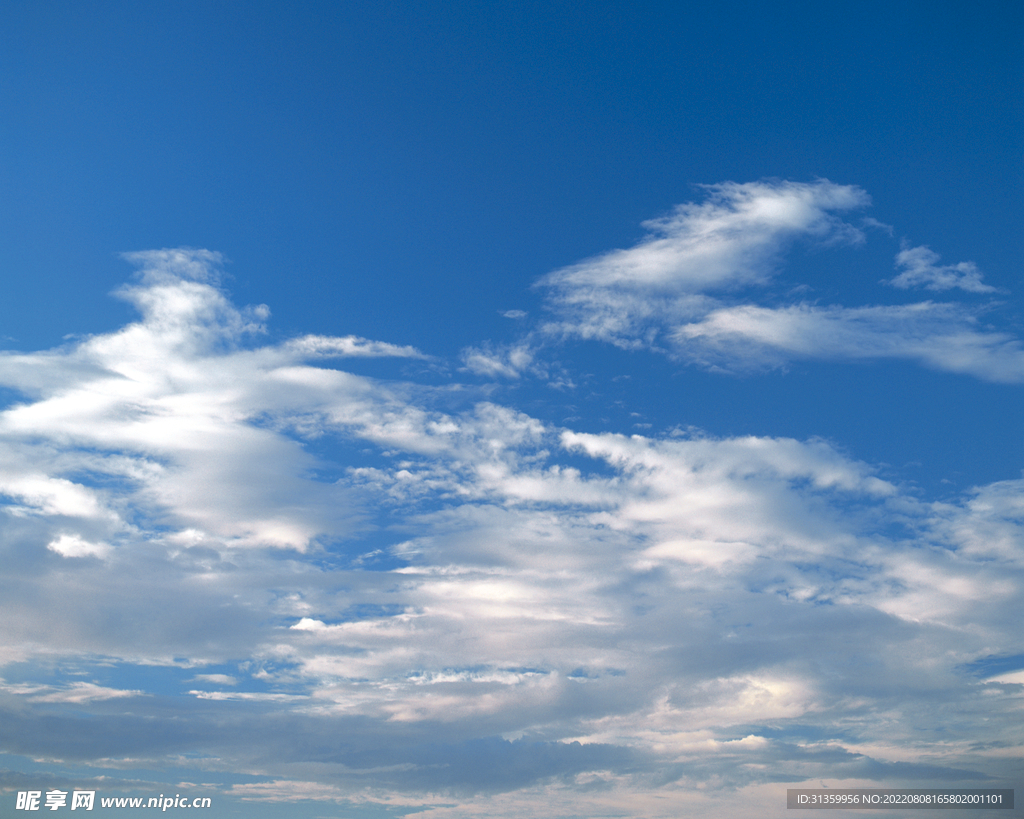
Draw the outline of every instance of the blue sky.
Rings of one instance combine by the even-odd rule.
[[[782,813],[786,787],[1013,787],[1021,778],[1024,574],[1024,321],[1022,317],[1022,16],[1017,3],[514,3],[96,3],[14,3],[0,11],[0,338],[0,618],[0,789],[91,788],[110,795],[179,792],[213,797],[215,815],[280,817],[741,816]]]

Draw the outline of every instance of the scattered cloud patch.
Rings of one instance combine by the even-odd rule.
[[[474,374],[492,378],[497,377],[517,379],[530,369],[534,363],[534,352],[526,342],[514,345],[470,347],[462,351],[461,356],[465,369]]]
[[[942,291],[957,289],[975,293],[995,293],[997,289],[982,282],[982,275],[974,262],[961,262],[955,265],[939,265],[940,256],[926,246],[910,247],[906,246],[896,255],[896,267],[902,272],[885,283],[901,289],[909,289],[919,287],[935,291]]]
[[[821,180],[813,183],[767,182],[706,186],[707,201],[678,206],[668,217],[643,223],[649,234],[632,248],[612,251],[551,273],[537,282],[547,293],[552,318],[541,329],[550,336],[599,340],[627,349],[649,349],[700,367],[738,371],[783,365],[800,357],[827,360],[890,358],[913,360],[932,368],[997,382],[1018,383],[1024,379],[1024,344],[1015,335],[982,325],[978,307],[952,303],[924,302],[892,306],[869,305],[849,307],[792,301],[807,288],[789,287],[785,294],[771,290],[785,250],[798,241],[827,245],[863,243],[864,233],[838,215],[868,206],[870,199],[861,189]],[[923,246],[902,249],[896,257],[900,275],[885,282],[901,289],[960,290],[978,294],[994,292],[971,261],[942,267],[937,254]],[[864,226],[888,227],[868,218]]]
[[[109,544],[89,542],[76,535],[62,534],[56,539],[47,544],[47,548],[65,557],[97,557],[102,558],[107,556],[111,548]]]

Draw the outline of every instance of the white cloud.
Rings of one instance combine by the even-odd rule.
[[[1009,334],[978,329],[976,318],[956,305],[927,302],[907,305],[848,308],[800,304],[777,309],[747,305],[715,309],[697,321],[679,326],[673,333],[674,348],[679,356],[705,365],[740,369],[763,366],[778,366],[794,358],[817,359],[907,359],[917,361],[931,368],[970,375],[994,382],[1017,383],[1024,381],[1024,343]]]
[[[289,351],[293,351],[305,357],[386,357],[425,358],[424,354],[410,346],[401,346],[379,341],[374,341],[354,336],[332,337],[317,335],[307,335],[289,342],[286,346]]]
[[[163,251],[130,256],[146,264],[140,283],[117,291],[141,309],[143,320],[114,333],[90,338],[61,351],[0,356],[0,380],[34,398],[0,413],[0,431],[8,442],[2,457],[12,467],[0,482],[0,492],[19,500],[23,509],[76,520],[107,519],[105,538],[127,531],[117,510],[127,504],[174,527],[190,528],[209,544],[268,545],[305,549],[320,536],[332,537],[354,528],[350,503],[341,487],[309,478],[317,463],[298,443],[281,434],[280,424],[307,436],[320,434],[325,426],[373,426],[381,437],[401,422],[402,403],[387,408],[388,397],[359,376],[307,366],[303,359],[328,355],[419,355],[413,349],[358,339],[308,336],[275,347],[244,348],[243,341],[261,328],[249,319],[267,315],[267,310],[237,310],[212,283],[216,275],[202,271],[219,256],[205,252]],[[70,477],[84,471],[118,481],[118,489],[99,489]],[[70,554],[71,541],[57,539],[62,554]]]
[[[101,558],[106,557],[110,550],[110,545],[105,543],[95,543],[87,541],[76,535],[62,534],[59,538],[47,544],[47,548],[65,557],[81,557],[92,556]]]
[[[655,342],[661,327],[705,313],[710,300],[702,294],[768,283],[782,248],[798,237],[810,237],[820,242],[862,242],[861,231],[835,217],[832,212],[864,207],[870,200],[861,189],[822,180],[814,183],[767,182],[705,186],[710,193],[706,203],[679,205],[671,215],[644,223],[650,235],[631,249],[612,251],[551,273],[541,280],[560,319],[548,325],[547,331],[607,341],[626,347]]]
[[[23,696],[30,702],[49,703],[85,704],[99,701],[147,696],[144,691],[136,690],[117,689],[86,682],[74,682],[64,687],[44,686],[20,684],[5,684],[0,681],[0,690]]]
[[[259,344],[259,312],[238,310],[196,265],[213,257],[162,250],[130,293],[144,315],[138,323],[49,352],[0,356],[0,379],[25,397],[0,414],[3,513],[5,655],[24,663],[146,670],[130,688],[91,683],[3,688],[0,699],[0,738],[11,753],[125,766],[184,764],[266,778],[238,794],[270,800],[358,792],[411,805],[409,793],[509,793],[488,803],[513,816],[550,798],[571,816],[574,794],[596,809],[656,813],[660,793],[673,808],[704,812],[714,801],[694,788],[755,790],[768,782],[823,776],[878,782],[897,758],[904,778],[953,779],[949,767],[1007,775],[1008,765],[973,748],[982,721],[990,743],[1020,747],[1019,698],[1008,682],[978,680],[959,669],[989,655],[1022,653],[1018,619],[1024,583],[1019,480],[994,483],[942,504],[929,503],[824,441],[775,437],[633,436],[562,429],[478,395],[442,413],[430,389],[367,378],[309,363],[325,350],[360,349],[361,342]],[[732,361],[730,333],[764,357],[812,354],[810,335],[834,355],[859,346],[876,358],[906,346],[905,325],[924,327],[914,354],[934,367],[953,354],[925,346],[974,325],[953,308],[932,304],[840,314],[809,307],[707,313],[684,342]],[[719,225],[734,209],[756,224],[796,225],[820,238],[843,234],[827,214],[824,188],[793,195],[784,188],[778,213],[741,198],[693,212]],[[1007,338],[1002,349],[981,347],[963,369],[1013,375],[1015,349]],[[358,444],[342,465],[317,453],[325,438]],[[51,727],[54,708],[89,703],[91,732],[78,732],[77,713],[61,711],[60,730]],[[919,738],[944,713],[942,745]],[[104,561],[60,559],[104,546]],[[511,349],[489,353],[511,367]]]
[[[260,692],[212,691],[190,690],[189,694],[201,700],[224,701],[286,703],[304,702],[309,698],[302,695],[294,695],[282,693]]]
[[[517,379],[534,364],[534,352],[526,342],[517,344],[494,347],[489,345],[467,348],[461,352],[461,356],[465,369],[475,374],[487,377],[499,377]]]
[[[1024,562],[1024,479],[998,482],[972,490],[967,501],[962,505],[939,503],[934,505],[933,531],[947,543],[966,554],[976,557],[1018,563]]]
[[[121,257],[140,268],[140,278],[151,284],[163,280],[185,279],[216,285],[220,282],[222,277],[219,269],[226,260],[220,252],[203,249],[183,247],[123,253]]]
[[[9,471],[0,481],[0,493],[9,497],[18,499],[21,503],[10,511],[82,518],[104,518],[112,514],[104,508],[98,492],[63,478],[56,478],[27,471],[31,468],[20,457],[24,452],[7,452],[6,465]]]
[[[709,196],[705,203],[680,205],[669,217],[644,223],[651,233],[633,248],[612,251],[554,272],[540,280],[555,318],[542,327],[547,334],[605,341],[627,349],[649,348],[700,366],[733,370],[782,365],[794,358],[841,359],[898,358],[991,381],[1016,383],[1024,380],[1024,345],[1018,337],[981,324],[979,308],[928,302],[890,306],[871,305],[855,307],[787,302],[805,286],[780,294],[769,291],[784,249],[799,238],[830,244],[863,242],[863,233],[834,214],[868,205],[870,200],[861,189],[822,180],[814,183],[770,182],[708,186]],[[960,290],[981,294],[994,292],[972,262],[942,266],[936,253],[924,246],[904,249],[896,256],[901,273],[886,283],[901,289]]]
[[[197,674],[192,679],[197,682],[204,682],[218,685],[229,686],[237,686],[239,681],[236,677],[224,674]]]
[[[651,234],[634,248],[612,251],[550,274],[543,284],[555,288],[572,287],[610,288],[620,286],[625,292],[647,288],[663,288],[669,292],[701,292],[708,289],[764,282],[771,273],[764,268],[785,241],[802,234],[831,240],[862,241],[859,231],[829,213],[863,207],[870,201],[866,194],[854,186],[840,186],[824,180],[809,184],[786,182],[733,183],[705,186],[710,195],[705,203],[679,205],[671,215],[643,223]]]
[[[896,256],[897,269],[902,268],[902,272],[886,283],[901,289],[909,289],[915,287],[923,287],[929,290],[943,291],[955,288],[974,293],[993,293],[997,289],[982,282],[982,275],[973,262],[962,262],[955,265],[937,265],[941,257],[925,245],[916,247],[904,247]]]

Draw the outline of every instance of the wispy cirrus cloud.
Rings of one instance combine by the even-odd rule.
[[[28,702],[41,703],[53,703],[86,704],[99,701],[146,696],[145,692],[138,690],[128,690],[111,688],[88,682],[74,682],[62,687],[42,685],[20,684],[6,684],[0,681],[0,691],[14,694],[25,698]]]
[[[556,271],[539,280],[555,318],[542,326],[546,334],[604,341],[629,349],[649,348],[700,366],[733,370],[781,366],[794,359],[902,359],[915,361],[934,369],[965,374],[989,381],[1016,383],[1024,380],[1024,346],[1018,337],[982,324],[983,309],[958,302],[849,306],[796,302],[770,288],[786,248],[798,241],[831,244],[864,242],[864,233],[838,215],[871,203],[863,190],[822,180],[812,183],[764,182],[707,186],[707,201],[679,206],[668,217],[644,223],[650,234],[632,248],[612,251]],[[884,282],[900,289],[959,290],[977,294],[995,293],[972,261],[940,266],[938,254],[924,246],[903,248],[895,258],[901,274]]]
[[[535,363],[535,352],[527,340],[514,345],[497,346],[489,345],[468,348],[462,351],[461,357],[465,368],[472,373],[488,377],[499,377],[517,379]]]
[[[650,234],[633,248],[612,251],[551,273],[537,283],[547,291],[557,318],[545,327],[548,332],[607,341],[627,348],[656,343],[667,326],[705,313],[715,301],[708,295],[769,283],[786,245],[806,236],[827,243],[864,241],[860,230],[837,217],[834,213],[866,207],[871,200],[863,190],[822,180],[814,183],[768,182],[704,186],[709,195],[705,203],[679,205],[669,216],[644,223]]]
[[[1024,342],[1008,333],[980,329],[977,317],[969,310],[957,304],[924,302],[906,305],[850,308],[804,304],[773,308],[750,305],[716,308],[695,322],[683,324],[674,330],[672,337],[678,357],[707,366],[743,369],[752,367],[779,366],[793,359],[843,360],[870,359],[900,359],[916,361],[930,368],[969,375],[992,382],[1017,383],[1024,381]]]

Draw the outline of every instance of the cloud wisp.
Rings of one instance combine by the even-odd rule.
[[[851,308],[802,304],[779,308],[746,305],[714,309],[697,321],[676,327],[671,337],[679,356],[704,366],[743,369],[781,366],[794,359],[855,360],[888,359],[911,360],[937,370],[969,375],[992,382],[1024,383],[1024,342],[1008,333],[980,329],[976,316],[960,305],[927,302],[904,305]]]
[[[896,256],[896,266],[902,271],[887,283],[900,289],[919,287],[935,291],[942,291],[957,289],[977,293],[995,293],[997,289],[982,282],[982,274],[973,262],[962,262],[955,265],[939,265],[940,256],[926,246],[910,247],[905,245]]]
[[[612,251],[553,272],[539,281],[554,317],[541,327],[546,336],[600,340],[627,349],[656,349],[678,360],[714,369],[743,370],[782,366],[793,360],[907,359],[938,370],[967,374],[984,380],[1015,383],[1024,382],[1024,345],[1016,336],[986,327],[975,304],[921,302],[901,305],[842,306],[792,300],[790,295],[771,291],[784,251],[798,241],[822,246],[865,242],[862,231],[839,215],[871,204],[863,190],[822,180],[811,183],[773,182],[706,186],[707,201],[678,206],[669,216],[644,223],[649,235],[632,248]],[[927,247],[905,247],[895,257],[900,274],[885,282],[899,289],[958,290],[977,295],[995,293],[972,261],[940,266],[939,256]]]

